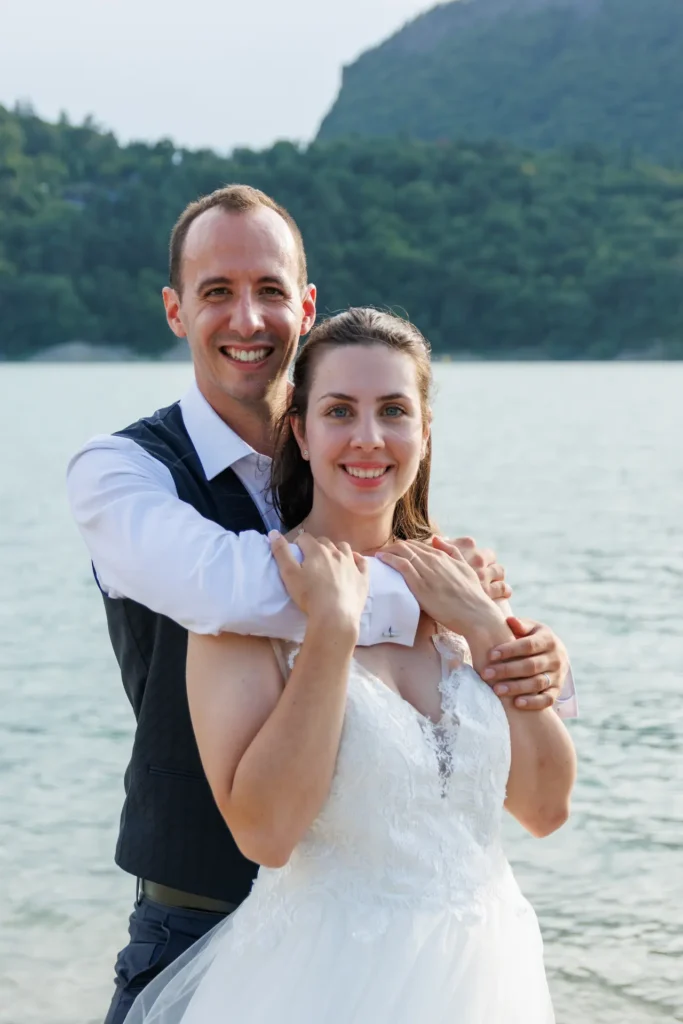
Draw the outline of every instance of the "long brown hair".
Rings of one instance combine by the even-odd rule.
[[[309,463],[303,457],[293,432],[291,422],[293,416],[305,423],[310,392],[317,363],[322,353],[341,346],[383,345],[390,349],[408,354],[415,363],[423,420],[427,423],[432,379],[429,344],[419,330],[410,322],[387,312],[362,307],[349,309],[316,325],[300,351],[293,368],[293,387],[289,403],[277,430],[276,451],[272,467],[271,483],[274,505],[285,528],[289,530],[302,522],[311,511],[313,499],[313,479]],[[393,536],[398,539],[427,539],[433,532],[428,511],[428,494],[431,464],[431,440],[430,436],[415,479],[407,491],[397,502],[393,522]]]

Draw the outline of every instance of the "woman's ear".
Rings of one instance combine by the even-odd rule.
[[[293,435],[300,449],[303,458],[308,462],[309,454],[306,444],[305,432],[300,417],[296,415],[292,415],[290,418],[290,423]]]

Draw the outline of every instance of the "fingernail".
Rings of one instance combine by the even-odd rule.
[[[519,698],[515,704],[519,707],[525,707],[527,704],[527,700],[524,698]]]
[[[495,676],[495,671],[489,668],[484,671],[483,676],[486,679],[493,679]]]
[[[500,696],[507,694],[509,689],[508,686],[503,684],[495,687],[495,693]]]
[[[268,534],[268,539],[271,543],[277,539],[281,536],[280,532],[276,530],[271,530]]]
[[[501,656],[501,652],[498,650],[494,650],[491,654],[490,659],[491,661],[495,661],[499,660]]]

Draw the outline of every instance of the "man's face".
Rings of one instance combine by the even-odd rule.
[[[302,292],[296,243],[287,223],[277,212],[263,206],[240,214],[215,208],[200,215],[189,227],[184,246],[181,271],[182,295],[167,287],[163,292],[168,322],[176,336],[188,338],[199,388],[220,415],[228,416],[235,403],[257,404],[270,397],[284,397],[288,369],[297,349],[300,336],[311,330],[315,317],[315,287],[309,286]]]

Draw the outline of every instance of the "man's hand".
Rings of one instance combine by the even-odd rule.
[[[457,549],[465,560],[476,573],[485,592],[493,601],[509,599],[512,594],[512,589],[505,581],[505,569],[497,562],[495,554],[492,550],[477,548],[476,543],[471,537],[465,537],[449,540],[436,536],[433,540],[433,546],[452,555],[453,549]]]
[[[497,646],[490,654],[490,666],[483,671],[482,677],[498,695],[515,697],[515,707],[527,710],[542,710],[553,705],[560,693],[569,667],[569,660],[565,646],[549,627],[530,620],[508,617],[507,622],[517,639]]]

